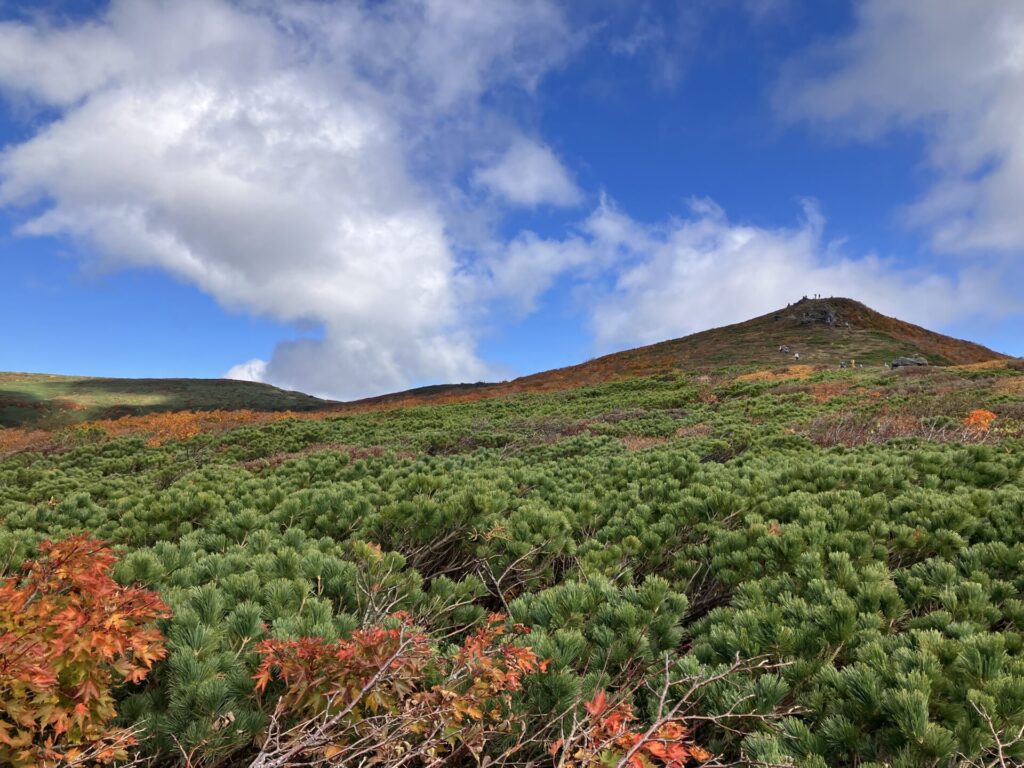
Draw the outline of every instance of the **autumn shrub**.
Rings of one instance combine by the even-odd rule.
[[[482,627],[470,634],[453,654],[443,650],[405,616],[395,615],[391,627],[377,626],[354,631],[350,638],[331,642],[318,638],[264,641],[258,648],[262,660],[255,676],[257,693],[268,694],[273,686],[279,691],[267,732],[259,737],[261,749],[250,765],[254,768],[316,763],[343,765],[440,765],[467,756],[479,759],[485,748],[500,736],[523,736],[525,723],[513,708],[513,695],[521,689],[523,676],[543,671],[547,666],[529,648],[510,642],[525,629],[509,625],[502,616],[492,615]]]
[[[274,701],[269,729],[258,737],[260,749],[249,768],[271,768],[296,764],[414,766],[488,765],[495,767],[551,763],[566,768],[600,768],[614,764],[634,768],[677,768],[709,760],[712,754],[694,743],[683,715],[694,702],[685,698],[663,708],[648,725],[635,714],[632,704],[621,696],[612,701],[603,689],[587,701],[576,696],[567,703],[573,726],[562,730],[558,712],[533,712],[518,696],[527,677],[544,677],[550,663],[522,644],[527,629],[495,614],[450,652],[413,625],[408,616],[396,615],[385,625],[355,630],[349,639],[327,642],[320,638],[263,641],[257,649],[262,659],[255,676],[257,693]],[[696,690],[707,681],[701,680],[689,689]]]
[[[147,435],[149,445],[158,446],[171,440],[186,440],[207,432],[219,432],[247,425],[268,423],[287,419],[310,418],[310,415],[287,411],[268,412],[241,409],[229,410],[193,411],[188,410],[159,412],[124,416],[114,419],[105,419],[83,422],[76,429],[99,429],[113,437],[140,434]]]
[[[996,414],[986,409],[974,409],[964,418],[963,423],[966,428],[973,432],[986,433],[991,429],[993,423],[996,419]]]
[[[24,767],[109,763],[122,758],[134,740],[133,731],[111,725],[116,714],[113,688],[121,682],[139,683],[147,676],[154,662],[164,656],[161,634],[152,624],[168,612],[156,594],[140,587],[120,587],[109,575],[116,558],[110,549],[85,535],[41,543],[39,560],[22,565],[22,573],[0,580],[0,763]]]
[[[603,689],[590,700],[584,704],[585,718],[567,737],[559,738],[550,747],[550,754],[558,760],[557,765],[564,768],[600,768],[623,765],[627,768],[682,768],[687,764],[704,762],[713,757],[708,751],[691,742],[687,727],[680,717],[664,716],[647,728],[642,725],[628,702],[622,700],[612,703]]]
[[[900,411],[873,413],[866,411],[819,414],[801,428],[800,432],[817,445],[825,447],[852,446],[884,442],[904,438],[917,438],[930,441],[971,443],[982,442],[988,439],[991,425],[996,415],[990,411],[978,409],[960,421],[944,413],[934,411],[932,415],[921,415]]]

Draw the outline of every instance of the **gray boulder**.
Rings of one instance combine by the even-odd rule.
[[[926,358],[919,356],[912,357],[899,357],[893,360],[891,364],[892,368],[919,366],[928,366],[929,362]]]

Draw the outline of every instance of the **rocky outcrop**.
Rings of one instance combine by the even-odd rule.
[[[841,319],[835,307],[819,300],[803,300],[796,305],[799,309],[796,318],[801,325],[821,325],[834,326],[839,325]]]
[[[915,356],[911,357],[899,357],[893,360],[891,364],[891,368],[921,366],[928,366],[929,364],[928,360],[921,356]]]

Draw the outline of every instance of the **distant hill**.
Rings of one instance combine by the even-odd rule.
[[[54,428],[84,421],[168,411],[201,410],[309,411],[324,408],[332,403],[302,393],[284,390],[265,384],[224,379],[146,379],[100,378],[0,372],[0,427],[25,427]]]
[[[933,365],[960,365],[1004,359],[1004,355],[972,342],[955,339],[882,314],[848,298],[804,299],[785,308],[742,322],[647,346],[610,354],[573,366],[537,373],[506,382],[434,385],[347,403],[338,403],[258,383],[227,380],[185,379],[108,379],[0,372],[0,426],[60,427],[83,421],[166,411],[195,410],[313,411],[320,410],[348,412],[417,404],[474,400],[524,392],[547,392],[678,371],[705,372],[729,368],[750,370],[781,367],[796,362],[794,354],[799,352],[801,364],[838,367],[841,360],[854,360],[866,366],[880,366],[898,356],[924,356]],[[789,347],[790,353],[779,353],[782,346]]]
[[[1006,356],[975,343],[946,336],[877,312],[860,302],[846,298],[803,299],[791,305],[750,320],[596,358],[585,363],[526,376],[511,381],[492,384],[462,384],[429,387],[363,400],[359,404],[408,403],[438,400],[468,400],[521,392],[543,392],[592,385],[618,379],[655,375],[675,371],[706,372],[731,367],[755,368],[778,367],[796,362],[794,354],[799,352],[801,364],[839,366],[840,361],[855,361],[866,366],[880,366],[899,356],[923,356],[933,365],[963,365],[1002,359]],[[791,348],[788,354],[778,352],[783,345]]]

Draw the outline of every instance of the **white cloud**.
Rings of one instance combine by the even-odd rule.
[[[242,381],[261,382],[265,380],[267,364],[264,360],[256,358],[236,365],[230,368],[225,375],[225,378]]]
[[[522,232],[505,246],[498,257],[485,262],[485,271],[474,285],[477,291],[485,290],[488,299],[509,302],[518,313],[527,314],[535,310],[539,299],[566,272],[579,270],[594,260],[595,255],[589,244],[579,237],[571,236],[564,240],[544,239],[531,232]]]
[[[911,271],[877,257],[850,258],[822,239],[824,223],[812,207],[795,227],[773,229],[734,223],[712,203],[697,200],[686,215],[654,225],[636,221],[607,201],[562,237],[523,232],[504,241],[495,236],[496,201],[521,207],[578,205],[584,196],[556,153],[521,124],[522,100],[501,112],[503,88],[527,94],[581,44],[554,0],[424,0],[336,3],[250,0],[114,0],[99,19],[71,24],[0,22],[0,87],[8,97],[37,104],[49,122],[0,153],[0,205],[22,208],[22,234],[71,237],[83,255],[109,267],[154,266],[190,282],[228,307],[323,329],[319,337],[281,342],[269,359],[238,363],[228,375],[334,397],[356,397],[433,381],[477,380],[489,374],[476,352],[476,328],[499,305],[530,313],[558,280],[571,279],[587,299],[584,309],[600,349],[661,340],[768,311],[806,293],[852,294],[877,308],[927,324],[942,325],[981,308],[997,315],[1011,305],[990,269],[965,267],[951,278]],[[1004,17],[1001,35],[953,1],[954,13],[929,19],[912,3],[866,4],[858,31],[843,46],[829,78],[797,76],[793,113],[833,125],[845,121],[871,137],[894,125],[925,125],[939,182],[913,213],[937,226],[937,241],[950,248],[1024,243],[1024,227],[1012,205],[1024,195],[1024,144],[1016,127],[1022,107],[1017,6],[992,2]],[[634,56],[666,44],[667,77],[677,71],[677,49],[695,40],[684,12],[665,41],[649,13],[640,12],[619,53]],[[912,56],[899,50],[904,34],[930,74],[917,77]],[[749,9],[778,7],[778,3],[746,0]],[[966,43],[955,46],[957,26],[963,26]]]
[[[568,172],[553,151],[545,145],[519,137],[495,163],[477,170],[474,175],[474,181],[515,205],[532,207],[544,204],[563,206],[577,205],[581,200],[582,195]]]
[[[911,222],[929,228],[935,248],[957,252],[997,251],[1018,252],[1024,249],[1024,222],[1019,203],[1024,197],[1024,6],[1019,0],[946,0],[938,4],[909,0],[864,0],[857,5],[855,29],[846,36],[812,51],[789,72],[778,94],[778,105],[788,117],[807,119],[843,135],[871,140],[894,128],[920,131],[927,146],[927,161],[936,174],[932,187],[907,211]]]
[[[580,225],[578,233],[563,241],[524,240],[534,261],[552,253],[551,261],[576,270],[584,307],[599,352],[665,340],[761,315],[812,293],[856,298],[883,312],[931,327],[942,327],[984,311],[992,317],[1022,310],[1024,303],[1000,284],[998,270],[966,269],[950,277],[904,267],[871,254],[856,259],[843,253],[841,245],[824,240],[825,221],[813,204],[805,203],[803,219],[794,227],[772,229],[731,222],[721,208],[708,200],[694,200],[687,215],[653,225],[638,223],[606,200]],[[514,250],[508,256],[514,266],[525,257]],[[523,271],[533,276],[543,271],[534,267]]]
[[[445,187],[469,158],[445,158],[431,169],[421,147],[442,144],[488,146],[489,137],[466,126],[502,123],[479,103],[483,92],[502,87],[529,89],[572,48],[561,14],[548,0],[508,3],[484,0],[338,4],[211,0],[115,0],[100,20],[74,25],[0,23],[0,84],[8,93],[56,110],[59,115],[25,142],[8,146],[0,156],[0,204],[26,207],[22,234],[70,236],[106,266],[155,265],[191,282],[232,308],[323,326],[323,339],[281,343],[270,360],[242,363],[230,373],[330,396],[354,397],[429,381],[478,379],[486,372],[465,329],[465,308],[456,289],[462,269],[449,242]],[[567,177],[535,179],[535,194],[565,198]],[[462,133],[445,142],[445,131]]]

